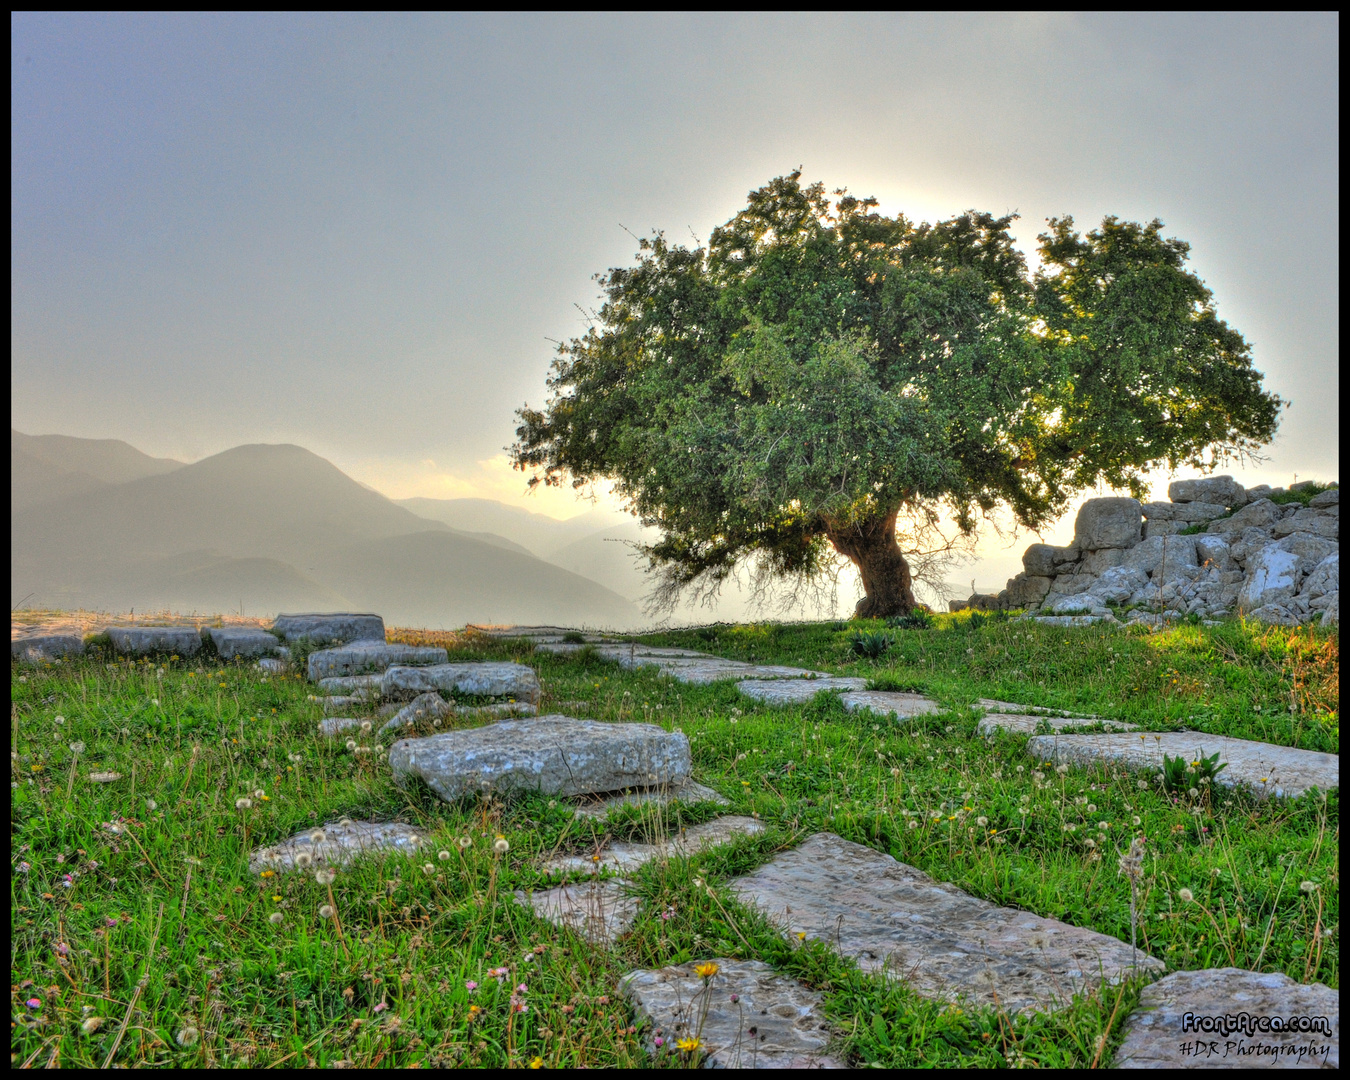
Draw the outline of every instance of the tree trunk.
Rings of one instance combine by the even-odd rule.
[[[898,512],[898,507],[875,517],[847,525],[827,526],[827,536],[836,550],[850,559],[858,568],[866,594],[859,600],[854,613],[854,618],[880,618],[908,614],[918,603],[913,593],[910,569],[896,542],[896,523]]]

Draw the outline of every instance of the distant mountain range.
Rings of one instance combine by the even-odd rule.
[[[469,622],[546,622],[624,628],[644,622],[633,600],[641,591],[641,573],[611,574],[602,556],[607,520],[561,522],[487,500],[406,500],[400,505],[357,482],[317,455],[294,445],[245,445],[192,464],[149,457],[122,441],[27,435],[11,430],[11,604],[34,607],[272,613],[280,610],[354,608],[377,610],[393,625],[453,627]],[[570,568],[591,565],[618,590]],[[539,556],[566,551],[563,562]]]

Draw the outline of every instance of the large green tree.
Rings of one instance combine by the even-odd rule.
[[[1142,494],[1144,472],[1161,465],[1206,467],[1251,453],[1274,434],[1282,401],[1263,390],[1246,341],[1215,315],[1210,291],[1185,266],[1189,245],[1163,236],[1161,221],[1144,225],[1107,218],[1099,229],[1081,236],[1070,217],[1052,219],[1038,243],[1042,266],[1033,277],[1008,233],[1013,217],[974,212],[930,225],[877,213],[877,202],[802,184],[796,172],[751,193],[747,206],[698,248],[671,245],[661,233],[640,241],[635,264],[599,276],[604,302],[587,334],[560,345],[549,379],[551,397],[544,411],[522,408],[512,460],[537,483],[615,481],[616,491],[661,538],[646,549],[669,600],[688,587],[716,586],[747,559],[774,575],[812,578],[833,562],[830,548],[856,563],[865,591],[857,616],[907,613],[916,604],[909,561],[897,542],[897,523],[932,522],[945,511],[967,536],[999,506],[1033,529],[1061,514],[1074,494],[1100,483]]]

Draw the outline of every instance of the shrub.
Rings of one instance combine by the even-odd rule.
[[[852,650],[855,655],[876,659],[884,655],[889,649],[892,643],[891,636],[882,631],[871,631],[857,630],[848,638]]]
[[[927,630],[933,627],[933,619],[929,612],[922,608],[916,608],[907,614],[892,617],[886,621],[888,626],[899,629]]]
[[[1226,768],[1228,763],[1219,763],[1220,754],[1216,753],[1207,758],[1198,756],[1193,762],[1183,755],[1173,758],[1164,754],[1162,778],[1164,790],[1173,794],[1183,792],[1199,785],[1202,780],[1211,786],[1220,771]]]

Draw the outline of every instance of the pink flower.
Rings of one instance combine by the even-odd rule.
[[[664,1039],[660,1037],[655,1037],[654,1042],[655,1046],[659,1048],[664,1044]]]
[[[527,993],[527,988],[526,984],[522,984],[518,985],[516,989],[517,993]]]
[[[373,1010],[375,1013],[379,1013],[387,1009],[388,1007],[387,1003],[383,1002],[375,1005]]]
[[[465,981],[465,987],[467,991],[472,992],[476,990],[479,984],[471,980]]]
[[[26,1004],[29,1009],[39,1009],[42,1003],[39,998],[34,997],[27,1000]]]

